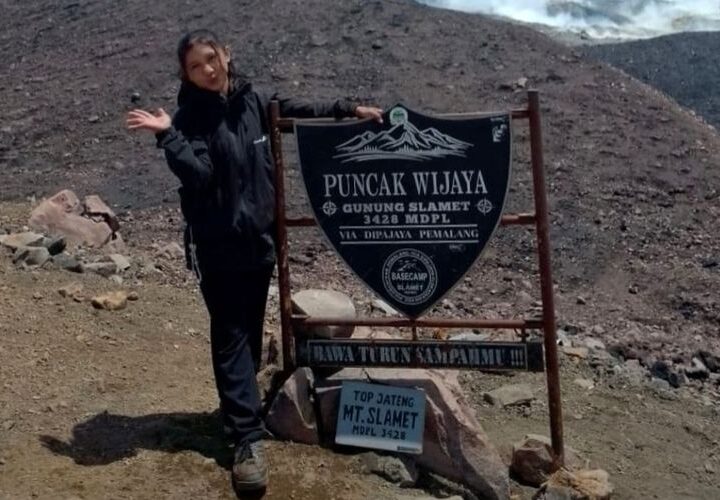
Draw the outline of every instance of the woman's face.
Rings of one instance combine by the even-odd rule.
[[[219,48],[217,51],[213,46],[202,43],[196,43],[190,48],[185,57],[185,72],[188,80],[197,86],[203,89],[216,92],[227,92],[228,86],[228,69],[229,55],[226,50]]]

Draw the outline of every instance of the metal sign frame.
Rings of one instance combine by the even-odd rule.
[[[500,226],[531,225],[535,227],[539,268],[542,311],[540,318],[526,319],[502,319],[388,318],[364,317],[353,318],[311,317],[292,313],[287,227],[311,227],[317,225],[313,217],[288,218],[285,211],[285,170],[282,149],[282,133],[293,133],[295,118],[280,117],[279,102],[272,101],[270,107],[270,125],[271,145],[275,168],[278,273],[284,370],[289,374],[301,360],[308,366],[388,366],[485,369],[503,368],[542,371],[543,356],[547,382],[551,438],[556,468],[564,463],[563,432],[551,259],[548,212],[542,143],[541,118],[538,90],[528,90],[528,108],[511,110],[511,122],[528,119],[533,186],[534,213],[504,214],[501,218]],[[475,363],[450,363],[446,360],[453,356],[460,360],[469,343],[452,341],[420,341],[417,335],[418,327],[510,329],[525,331],[531,329],[543,330],[542,349],[538,343],[524,341],[515,343],[472,343],[479,353],[465,352],[465,359],[480,359]],[[317,325],[335,325],[407,327],[412,329],[413,339],[392,341],[340,339],[295,345],[294,327],[302,324],[306,327]],[[495,349],[508,353],[509,366],[497,363],[483,363],[482,349]],[[447,117],[483,116],[488,113],[441,115]],[[430,354],[423,355],[423,348],[431,349]]]

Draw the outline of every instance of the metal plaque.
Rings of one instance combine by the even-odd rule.
[[[418,454],[422,453],[422,440],[424,431],[425,411],[425,394],[422,390],[348,381],[342,384],[337,422],[336,443],[340,444]]]
[[[311,339],[297,342],[297,360],[299,366],[324,367],[391,367],[455,369],[508,370],[522,370],[539,372],[544,370],[543,344],[539,342],[489,342],[421,340],[415,341],[351,339]]]
[[[399,105],[384,113],[384,124],[371,121],[329,123],[295,122],[301,171],[313,213],[322,231],[340,256],[371,289],[396,309],[411,318],[418,317],[444,296],[473,265],[499,223],[508,189],[511,167],[511,120],[509,114],[457,119],[442,119],[421,114]]]

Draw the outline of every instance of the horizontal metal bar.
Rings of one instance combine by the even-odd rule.
[[[301,120],[305,123],[337,123],[338,120],[326,118],[304,118],[302,119],[287,117],[278,119],[278,125],[281,132],[290,133],[294,133],[294,124],[296,120]],[[457,113],[438,114],[433,116],[440,118],[480,118],[488,116],[493,116],[504,112],[479,112]],[[515,109],[510,112],[512,119],[529,119],[529,111],[526,109]]]
[[[348,318],[338,317],[311,317],[294,313],[292,320],[305,326],[378,326],[401,327],[429,327],[452,328],[479,328],[502,329],[541,329],[544,322],[540,319],[487,319],[423,318],[418,319],[402,318],[385,318],[363,317]]]
[[[521,213],[517,214],[506,214],[501,217],[501,225],[534,225],[536,221],[535,214],[531,213]]]
[[[317,225],[315,219],[311,217],[300,217],[296,218],[286,218],[286,225],[289,227],[309,227]]]
[[[511,214],[503,215],[501,219],[501,225],[535,225],[535,215],[531,213],[521,213],[519,214]],[[289,227],[309,227],[316,226],[316,221],[311,217],[298,217],[294,218],[286,218],[286,225]]]

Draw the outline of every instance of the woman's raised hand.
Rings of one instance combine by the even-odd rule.
[[[171,125],[171,117],[161,108],[159,108],[152,113],[151,113],[141,109],[136,109],[128,112],[126,122],[127,128],[131,130],[140,129],[144,129],[154,133],[158,133],[168,129]]]

